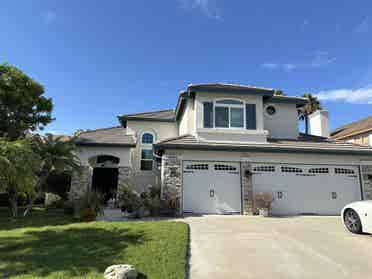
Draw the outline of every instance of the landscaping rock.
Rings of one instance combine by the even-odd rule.
[[[47,193],[45,194],[45,198],[44,205],[47,207],[49,207],[55,204],[62,199],[61,198],[59,195],[58,195],[51,193]]]
[[[135,268],[131,265],[122,264],[120,265],[114,265],[107,267],[104,273],[104,279],[136,279],[138,275],[138,273]]]

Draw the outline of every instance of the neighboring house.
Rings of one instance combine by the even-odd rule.
[[[299,133],[297,112],[308,100],[301,98],[275,95],[275,90],[255,87],[225,84],[201,84],[188,86],[186,90],[180,93],[176,109],[119,116],[121,126],[85,132],[81,133],[78,138],[79,149],[78,153],[83,165],[80,175],[74,175],[71,190],[72,199],[80,195],[90,186],[113,195],[130,172],[135,173],[138,189],[142,190],[156,182],[157,178],[161,177],[162,198],[177,195],[180,215],[185,212],[219,214],[251,214],[255,211],[253,201],[254,193],[265,191],[272,192],[274,196],[273,213],[278,215],[295,214],[339,214],[342,207],[353,200],[372,199],[372,148],[328,139],[328,114],[324,111],[317,112],[310,117],[310,124],[313,135]]]
[[[360,120],[343,126],[338,128],[331,133],[331,137],[332,139],[345,141],[362,145],[368,145],[372,146],[372,116],[368,117]]]

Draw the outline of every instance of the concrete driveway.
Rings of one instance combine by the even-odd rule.
[[[372,235],[354,235],[346,231],[338,217],[325,217],[303,216],[283,218],[269,218],[246,216],[204,216],[202,217],[186,217],[185,221],[190,225],[191,235],[190,267],[189,274],[191,279],[210,278],[236,279],[241,278],[248,279],[252,278],[267,279],[276,278],[312,279],[323,278],[328,279],[339,278],[372,278]]]

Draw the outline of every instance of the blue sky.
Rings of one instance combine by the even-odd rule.
[[[306,92],[318,93],[330,114],[332,128],[372,114],[372,1],[282,1],[172,0],[151,1],[147,0],[87,1],[34,1],[5,1],[0,11],[0,27],[2,38],[0,45],[1,62],[7,62],[15,65],[44,85],[48,96],[54,99],[56,121],[48,126],[47,131],[58,133],[71,133],[77,129],[89,129],[118,125],[116,115],[152,110],[174,108],[179,92],[191,83],[225,82],[259,86],[281,89],[289,95],[300,95]]]

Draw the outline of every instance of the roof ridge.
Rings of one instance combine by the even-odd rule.
[[[163,109],[161,110],[151,111],[145,112],[133,113],[129,114],[125,114],[118,116],[121,117],[125,117],[139,115],[143,114],[156,113],[170,111],[176,111],[173,109]]]
[[[254,89],[266,91],[275,91],[277,90],[272,88],[260,87],[256,86],[239,84],[229,83],[213,82],[215,83],[206,83],[192,84],[192,83],[188,85],[188,87],[199,86],[225,86],[240,87]]]
[[[88,133],[99,131],[108,130],[117,128],[121,128],[126,129],[119,125],[117,126],[103,128],[91,129],[83,131],[79,134],[79,135],[83,134]]]

